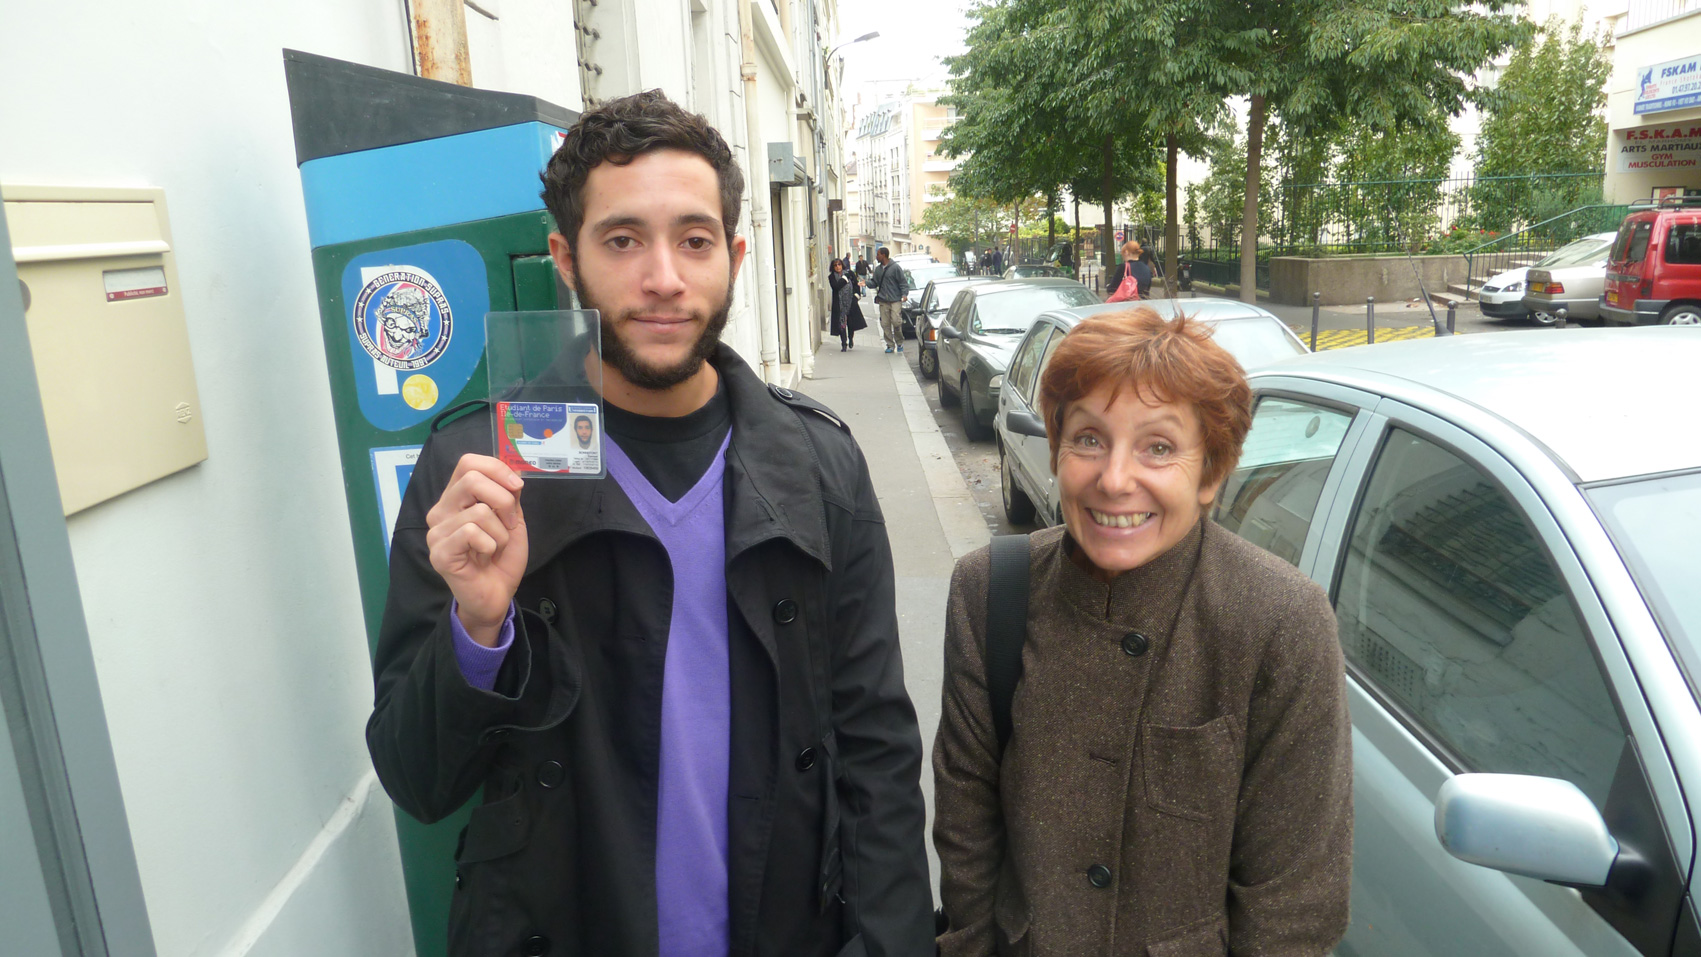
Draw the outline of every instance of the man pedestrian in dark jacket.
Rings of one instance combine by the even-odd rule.
[[[903,683],[888,539],[863,457],[840,420],[808,399],[762,383],[720,339],[746,243],[735,233],[744,180],[725,141],[704,121],[651,90],[586,112],[546,167],[544,197],[560,231],[548,238],[559,272],[601,319],[606,478],[523,480],[496,458],[489,415],[469,414],[435,432],[420,455],[395,527],[389,596],[375,660],[376,706],[366,732],[374,766],[401,809],[430,823],[483,792],[459,843],[447,949],[454,955],[585,957],[923,957],[933,952],[917,720]]]
[[[908,277],[901,265],[891,260],[889,250],[885,247],[879,247],[875,253],[879,265],[874,269],[868,284],[874,291],[875,300],[878,306],[882,333],[887,353],[903,352],[903,339],[901,305],[910,288]]]

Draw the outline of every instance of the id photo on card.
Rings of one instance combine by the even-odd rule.
[[[494,455],[526,478],[597,478],[604,475],[600,319],[595,309],[493,313],[486,315],[486,354],[495,442]]]

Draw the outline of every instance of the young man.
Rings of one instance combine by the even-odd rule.
[[[870,281],[875,291],[875,300],[878,305],[882,331],[887,353],[903,352],[903,342],[901,304],[909,289],[908,278],[901,265],[891,261],[889,250],[885,247],[879,247],[876,251],[877,266]]]
[[[791,391],[767,387],[719,340],[746,241],[735,234],[744,180],[728,147],[715,130],[652,90],[586,112],[546,168],[544,196],[560,230],[549,239],[560,274],[601,317],[606,479],[523,481],[495,458],[488,416],[466,415],[427,442],[403,501],[391,553],[391,586],[376,659],[376,708],[366,732],[375,767],[397,805],[424,822],[440,819],[484,790],[459,846],[449,953],[602,957],[931,956],[933,948],[917,721],[903,683],[888,540],[861,453],[837,418]]]

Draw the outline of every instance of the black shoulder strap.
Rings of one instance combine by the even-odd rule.
[[[1009,740],[1012,728],[1011,713],[1014,692],[1022,672],[1022,649],[1026,636],[1029,589],[1029,535],[996,535],[990,542],[990,574],[987,597],[987,616],[984,655],[987,686],[1000,755]]]

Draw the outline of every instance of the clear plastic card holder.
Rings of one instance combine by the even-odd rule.
[[[486,357],[495,448],[492,454],[526,478],[599,478],[607,473],[603,452],[602,373],[599,313],[595,309],[488,313],[486,317]]]

